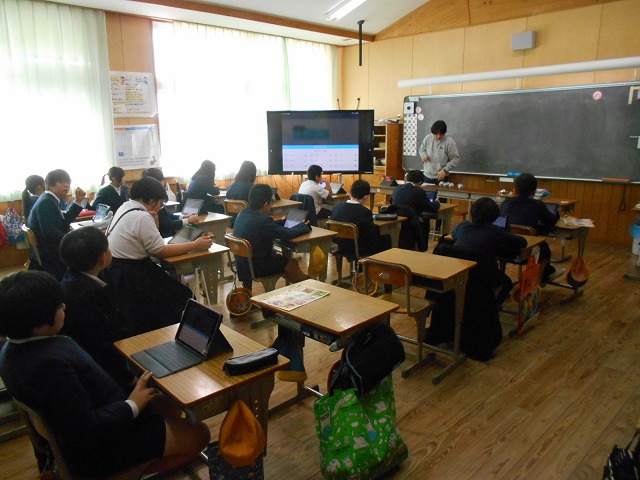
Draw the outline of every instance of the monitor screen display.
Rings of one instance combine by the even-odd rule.
[[[268,174],[305,173],[310,165],[320,165],[325,173],[373,173],[373,110],[331,110],[329,111],[277,111],[267,112],[269,160]]]

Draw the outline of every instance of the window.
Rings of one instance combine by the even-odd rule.
[[[37,174],[43,177],[53,169],[62,168],[68,171],[73,181],[72,189],[79,185],[86,190],[93,189],[112,163],[113,156],[113,124],[112,120],[105,16],[103,12],[61,5],[48,2],[33,2],[25,0],[3,0],[0,4],[0,91],[4,92],[0,114],[0,132],[3,151],[2,160],[3,172],[0,176],[0,200],[17,199],[24,188],[24,180],[28,175]]]
[[[337,48],[329,45],[274,36],[181,22],[165,23],[155,22],[153,33],[163,171],[168,175],[177,175],[188,180],[205,158],[217,164],[216,177],[223,178],[234,175],[242,161],[251,159],[257,166],[259,171],[266,172],[268,155],[267,148],[266,111],[274,110],[332,109],[336,98],[337,70]]]

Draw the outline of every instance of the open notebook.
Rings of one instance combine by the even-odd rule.
[[[152,372],[155,377],[160,378],[191,367],[201,363],[212,355],[224,351],[233,351],[232,347],[219,329],[224,315],[193,300],[189,299],[183,312],[175,339],[145,350],[132,354],[132,358],[138,362],[142,367]]]

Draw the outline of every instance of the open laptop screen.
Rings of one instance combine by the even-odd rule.
[[[555,203],[545,203],[545,205],[550,212],[555,215],[557,215],[559,211],[559,204]]]
[[[292,209],[288,209],[287,212],[284,225],[285,228],[291,228],[306,220],[307,212],[306,210]]]
[[[437,195],[437,191],[435,190],[426,190],[427,196],[430,202],[433,202],[435,199]]]
[[[172,244],[187,243],[193,241],[200,237],[204,232],[203,230],[187,226],[183,226],[167,243]]]

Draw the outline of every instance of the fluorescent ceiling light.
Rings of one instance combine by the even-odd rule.
[[[344,0],[326,14],[328,20],[338,20],[342,18],[362,4],[367,0]]]

